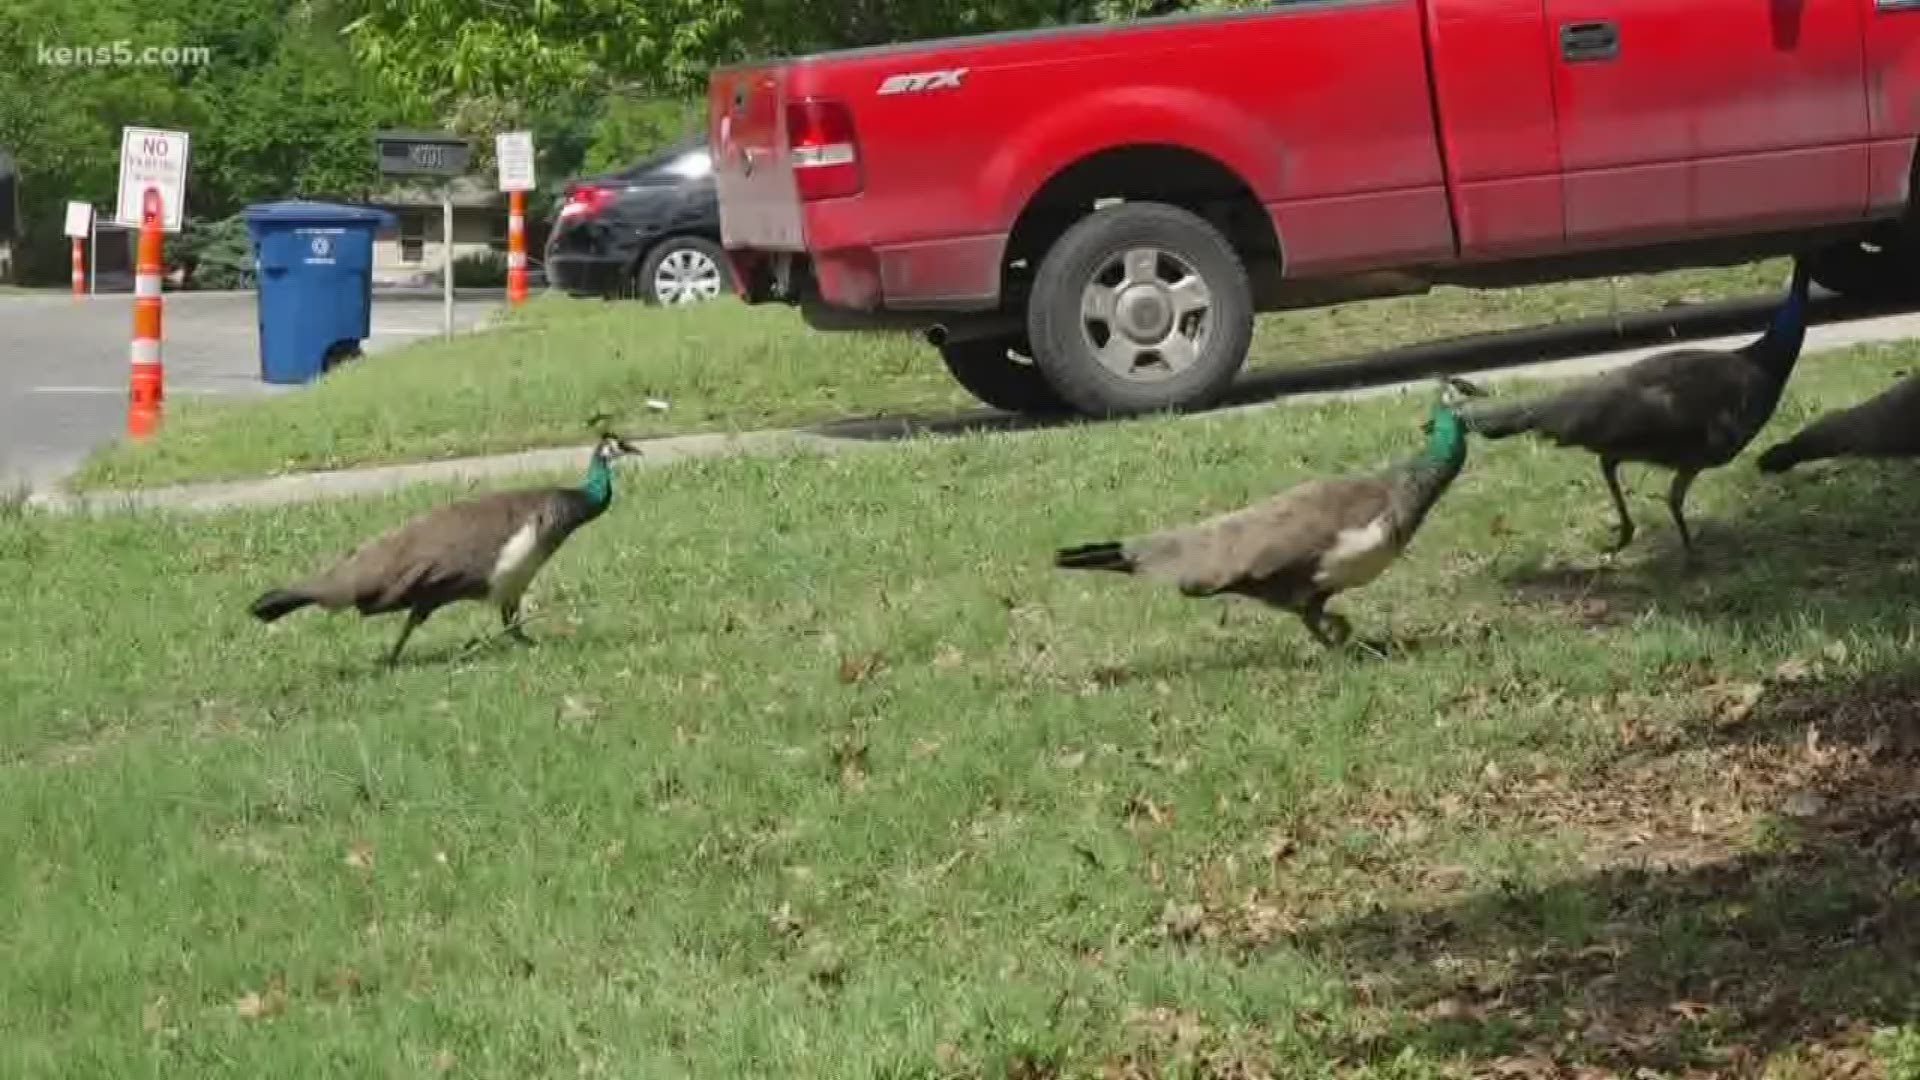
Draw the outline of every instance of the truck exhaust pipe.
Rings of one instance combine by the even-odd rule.
[[[1007,315],[996,313],[964,317],[930,326],[924,333],[926,340],[936,348],[990,338],[1018,336],[1024,328],[1023,320]]]

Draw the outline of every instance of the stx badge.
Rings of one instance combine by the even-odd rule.
[[[968,68],[959,68],[936,71],[897,74],[884,79],[876,94],[883,95],[918,92],[944,88],[959,89],[962,78],[967,74]]]

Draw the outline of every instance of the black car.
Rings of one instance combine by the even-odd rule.
[[[709,145],[703,133],[683,139],[621,170],[572,182],[545,247],[546,271],[551,284],[572,295],[609,297],[635,295],[652,304],[686,304],[712,299],[730,290],[727,263],[720,245],[719,211]]]

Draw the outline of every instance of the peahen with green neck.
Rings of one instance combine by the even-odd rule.
[[[613,502],[612,460],[639,449],[620,436],[603,432],[592,455],[584,481],[579,486],[512,490],[477,496],[430,511],[361,545],[333,566],[293,585],[264,592],[249,608],[254,617],[269,623],[311,604],[335,612],[351,607],[364,617],[406,611],[406,622],[384,663],[394,666],[413,631],[439,608],[460,601],[485,601],[498,608],[505,634],[523,643],[528,641],[520,622],[521,599],[532,580],[555,552],[576,530],[602,516]]]
[[[1664,467],[1673,473],[1666,501],[1690,566],[1694,559],[1692,537],[1684,512],[1689,489],[1701,472],[1726,464],[1740,453],[1772,416],[1802,349],[1806,332],[1809,273],[1804,261],[1796,260],[1788,293],[1763,336],[1736,350],[1683,348],[1666,351],[1540,397],[1514,403],[1478,402],[1461,413],[1469,429],[1490,440],[1530,432],[1559,446],[1583,449],[1595,453],[1619,520],[1618,538],[1608,553],[1624,550],[1636,533],[1616,476],[1621,463],[1632,462]]]
[[[1131,538],[1064,548],[1054,554],[1057,568],[1110,571],[1170,582],[1188,597],[1241,596],[1296,615],[1315,639],[1330,649],[1351,639],[1351,624],[1325,607],[1331,597],[1374,580],[1404,552],[1430,511],[1464,467],[1468,439],[1455,411],[1456,395],[1479,395],[1482,391],[1464,380],[1448,378],[1424,425],[1427,438],[1424,450],[1382,471],[1306,481],[1254,505],[1188,525]]]

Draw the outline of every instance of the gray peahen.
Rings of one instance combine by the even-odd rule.
[[[1618,540],[1608,553],[1624,550],[1636,533],[1616,476],[1619,465],[1628,462],[1661,466],[1674,472],[1666,501],[1690,565],[1695,555],[1684,509],[1690,487],[1702,471],[1723,465],[1739,454],[1771,417],[1805,343],[1809,273],[1804,260],[1796,260],[1789,291],[1763,336],[1736,350],[1671,349],[1534,399],[1514,403],[1482,402],[1461,411],[1468,429],[1490,440],[1531,432],[1560,446],[1579,448],[1595,453],[1619,520]]]
[[[1377,472],[1304,481],[1262,502],[1192,524],[1127,539],[1063,548],[1054,553],[1056,568],[1111,571],[1174,583],[1186,597],[1241,596],[1295,614],[1318,642],[1331,649],[1352,637],[1347,619],[1324,608],[1333,595],[1371,582],[1398,558],[1464,465],[1468,440],[1454,408],[1459,395],[1479,396],[1483,391],[1465,380],[1448,378],[1423,427],[1428,440],[1422,452]]]
[[[1800,463],[1835,458],[1896,458],[1920,456],[1920,375],[1913,375],[1901,380],[1884,392],[1854,406],[1829,412],[1806,425],[1792,437],[1767,449],[1757,460],[1759,470],[1769,473],[1784,473]]]
[[[439,608],[460,601],[485,601],[497,606],[505,633],[520,643],[529,642],[520,623],[520,603],[529,584],[560,545],[579,528],[603,515],[613,500],[612,460],[639,449],[619,435],[603,432],[593,452],[584,482],[580,486],[509,490],[469,498],[425,513],[359,546],[333,566],[299,582],[265,592],[250,607],[251,614],[266,624],[312,604],[334,613],[352,607],[363,617],[406,611],[406,622],[384,663],[392,668],[413,631]]]

